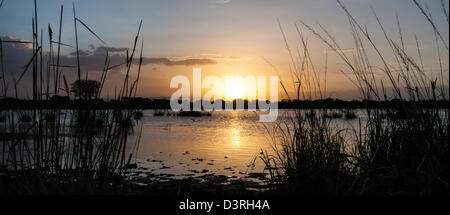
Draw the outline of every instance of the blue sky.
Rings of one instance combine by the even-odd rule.
[[[202,58],[206,56],[216,56],[217,64],[205,68],[213,74],[218,73],[234,74],[242,72],[251,74],[270,73],[271,69],[262,59],[266,59],[278,67],[282,74],[287,75],[289,60],[277,22],[278,18],[285,29],[289,41],[294,45],[300,41],[296,38],[294,24],[301,20],[308,24],[325,26],[346,48],[352,48],[352,42],[349,38],[348,23],[344,13],[335,0],[281,0],[277,1],[261,0],[181,0],[177,1],[159,0],[134,0],[130,1],[114,0],[74,0],[77,16],[97,32],[106,42],[109,47],[131,47],[140,20],[143,20],[142,35],[145,39],[144,56],[151,58],[169,58],[173,59]],[[398,14],[405,37],[406,44],[415,45],[414,34],[419,38],[425,56],[434,55],[434,39],[431,27],[410,0],[342,0],[358,21],[372,31],[377,43],[383,46],[383,37],[370,10],[372,6],[378,14],[390,34],[397,34],[395,14]],[[10,36],[19,39],[31,40],[31,22],[33,15],[33,0],[5,0],[0,12],[0,37]],[[60,5],[64,5],[63,42],[74,45],[72,1],[66,0],[38,0],[38,10],[39,28],[43,28],[45,36],[48,23],[53,29],[53,33],[57,35]],[[191,72],[191,67],[158,65],[147,65],[146,78],[160,80],[163,84],[139,91],[141,95],[150,97],[167,96],[168,81],[171,75],[187,73]],[[448,24],[443,15],[440,0],[420,1],[428,6],[434,17],[436,22],[448,44]],[[103,45],[84,29],[79,27],[80,49],[88,50]],[[321,64],[326,47],[309,35],[313,51],[312,56]],[[335,96],[344,95],[339,93],[353,90],[349,83],[339,85],[345,79],[337,76],[334,84],[331,76],[331,89],[335,86]],[[331,57],[331,67],[338,71],[339,62]],[[435,57],[426,60],[434,70]],[[227,61],[230,57],[242,59],[242,61]],[[63,49],[64,54],[68,54],[74,50]],[[448,60],[446,66],[448,72]]]

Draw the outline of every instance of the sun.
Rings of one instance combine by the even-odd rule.
[[[244,99],[245,95],[245,89],[244,84],[238,81],[234,81],[232,82],[227,83],[226,82],[224,95],[226,100],[243,99]]]

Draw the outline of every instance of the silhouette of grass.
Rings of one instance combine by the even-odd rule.
[[[139,120],[141,116],[134,108],[101,110],[88,106],[72,109],[48,108],[42,107],[29,110],[3,110],[1,115],[5,125],[0,136],[2,161],[0,181],[0,194],[66,194],[70,193],[79,194],[122,193],[125,174],[135,152],[129,150],[131,144],[137,144],[138,139],[134,140],[129,138],[134,126]],[[52,28],[48,26],[50,56],[47,63],[43,63],[43,53],[42,48],[43,31],[38,35],[37,4],[35,0],[34,4],[33,33],[33,56],[27,63],[23,72],[14,83],[15,97],[18,102],[17,91],[24,75],[30,70],[33,74],[33,98],[34,102],[51,99],[50,94],[57,95],[64,94],[84,101],[88,104],[98,98],[100,94],[107,75],[109,61],[107,56],[101,80],[89,80],[86,71],[86,80],[81,80],[81,71],[79,59],[76,68],[60,65],[60,52],[61,46],[68,46],[62,42],[63,6],[61,6],[58,41],[54,42]],[[139,80],[138,76],[131,86],[125,85],[120,90],[125,93],[114,99],[120,102],[125,98],[133,98]],[[78,70],[78,79],[73,85],[72,92],[62,68]],[[1,56],[3,87],[2,96],[6,98],[8,88],[5,79],[3,55],[7,54],[0,48]],[[74,22],[81,24],[98,39],[104,43],[101,39],[87,24],[76,17],[74,5]],[[134,44],[138,42],[142,20]],[[57,44],[57,52],[54,57],[53,44]],[[125,65],[129,72],[132,64],[130,63]],[[76,36],[76,46],[78,59],[78,40]],[[23,42],[19,41],[0,41],[0,45],[5,42]],[[127,63],[132,59],[124,59]],[[77,30],[75,26],[75,33],[77,37]]]
[[[419,45],[415,36],[419,59],[412,57],[405,49],[404,41],[398,17],[397,21],[400,43],[389,37],[379,18],[372,8],[373,14],[392,52],[383,54],[373,40],[374,36],[356,20],[343,3],[337,0],[338,5],[342,8],[348,20],[356,52],[350,56],[344,52],[339,43],[327,29],[319,24],[319,30],[301,21],[302,26],[337,54],[351,72],[351,76],[342,71],[359,89],[365,100],[387,101],[375,109],[368,107],[364,109],[367,115],[367,122],[352,130],[341,130],[334,128],[330,122],[333,116],[323,110],[311,108],[305,115],[296,110],[294,116],[272,128],[267,128],[270,132],[274,153],[262,152],[261,158],[271,176],[269,182],[273,189],[284,192],[303,193],[342,194],[425,194],[442,193],[449,194],[449,156],[448,111],[435,107],[424,107],[419,104],[425,102],[448,101],[448,81],[444,78],[442,64],[440,68],[440,75],[433,77],[425,72],[422,62]],[[309,99],[313,97],[321,96],[320,73],[313,66],[303,32],[296,26],[302,46],[295,56],[292,52],[280,24],[281,31],[291,60],[291,79],[296,87],[298,99]],[[430,13],[425,11],[417,1],[412,0],[433,28],[436,41],[437,60],[441,61],[441,51],[438,47],[443,46],[448,57],[448,46],[434,23]],[[381,69],[388,81],[388,85],[375,75],[374,66],[368,56],[372,50],[382,64]],[[387,85],[393,89],[393,96],[388,96]],[[393,60],[399,65],[394,68],[387,64]],[[354,114],[347,112],[346,119],[355,118]],[[386,105],[392,100],[396,100],[395,105]]]

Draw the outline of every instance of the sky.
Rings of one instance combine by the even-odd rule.
[[[83,74],[88,71],[90,80],[98,78],[103,65],[107,49],[115,62],[120,63],[125,59],[125,49],[131,51],[140,20],[143,21],[139,44],[144,37],[143,63],[142,74],[137,96],[153,98],[168,98],[176,89],[170,89],[170,80],[177,75],[182,75],[192,78],[192,67],[201,67],[203,76],[215,75],[221,78],[230,75],[248,75],[261,76],[278,75],[286,84],[288,93],[294,92],[290,72],[291,61],[278,22],[280,23],[290,46],[294,48],[302,44],[296,32],[296,24],[306,37],[314,67],[324,75],[325,57],[327,61],[326,93],[322,96],[351,100],[361,98],[359,91],[344,73],[347,69],[337,55],[329,50],[320,40],[300,24],[301,21],[315,27],[324,26],[340,44],[342,48],[351,52],[355,50],[347,17],[335,0],[281,0],[277,1],[261,0],[135,0],[128,1],[115,0],[37,0],[38,18],[39,29],[43,29],[44,53],[49,51],[47,26],[51,26],[54,37],[57,39],[61,4],[64,8],[62,36],[62,42],[74,46],[75,40],[72,2],[76,9],[76,16],[97,33],[105,43],[100,41],[82,26],[78,25],[79,46],[81,55],[81,67]],[[411,0],[342,0],[354,17],[372,33],[374,41],[381,50],[388,52],[389,48],[370,8],[375,10],[389,35],[398,40],[397,15],[400,22],[406,50],[416,56],[415,35],[420,43],[421,52],[426,70],[432,77],[436,76],[439,65],[433,29]],[[33,0],[4,0],[0,12],[0,37],[4,40],[32,40],[32,30],[31,26],[34,10]],[[3,44],[6,70],[6,80],[10,82],[21,74],[32,53],[28,44]],[[418,2],[430,9],[434,21],[448,45],[448,23],[441,6],[441,0],[423,0]],[[103,97],[113,97],[115,88],[119,87],[125,73],[124,68],[117,68],[107,76]],[[31,97],[30,72],[27,72],[19,89],[20,95],[27,98]],[[62,64],[74,65],[74,48],[62,47]],[[442,58],[441,62],[448,83],[448,51],[441,45]],[[70,82],[75,80],[76,69],[65,68],[64,74]],[[375,55],[368,54],[375,64],[379,63]],[[319,77],[323,87],[325,83],[325,77]],[[130,76],[136,77],[136,66]],[[444,1],[445,8],[448,12],[448,1]],[[286,97],[280,89],[280,98]]]

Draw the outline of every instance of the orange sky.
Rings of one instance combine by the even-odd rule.
[[[199,0],[173,1],[134,1],[130,3],[122,1],[86,1],[80,0],[75,2],[78,17],[95,30],[106,43],[104,45],[82,26],[79,31],[80,49],[84,55],[81,62],[83,75],[87,71],[91,79],[98,78],[107,49],[115,57],[117,62],[124,61],[126,49],[131,49],[140,19],[143,23],[140,39],[145,38],[143,54],[145,58],[138,96],[155,98],[160,97],[168,98],[174,90],[169,87],[171,78],[177,75],[192,76],[192,67],[201,67],[204,76],[215,75],[223,78],[230,75],[238,75],[243,76],[278,75],[291,95],[295,95],[294,84],[291,74],[292,63],[277,20],[282,26],[291,50],[296,57],[298,51],[302,52],[303,48],[296,29],[297,24],[306,41],[318,80],[314,82],[321,84],[322,97],[329,97],[347,99],[361,99],[358,90],[345,74],[349,73],[348,67],[314,35],[300,24],[300,20],[313,26],[318,30],[319,24],[331,33],[350,58],[355,54],[355,47],[345,13],[334,0],[314,1],[310,0],[254,1],[248,0],[236,1]],[[425,69],[431,78],[439,75],[439,65],[442,67],[448,83],[448,52],[441,46],[442,58],[439,64],[434,36],[431,26],[410,0],[391,1],[387,0],[342,0],[357,20],[369,30],[376,44],[389,60],[388,64],[393,67],[397,66],[390,49],[370,9],[371,6],[377,12],[389,35],[399,43],[396,15],[398,15],[406,49],[410,55],[417,57],[416,36],[419,42]],[[0,10],[0,35],[3,39],[26,40],[31,41],[30,23],[33,13],[33,5],[31,1],[6,1]],[[62,0],[60,1],[38,1],[39,27],[44,29],[44,51],[48,53],[48,38],[46,30],[50,24],[55,36],[59,25],[59,14],[60,4],[64,5],[63,34],[63,42],[74,46],[72,7],[72,1]],[[11,81],[19,76],[31,53],[30,48],[5,46],[7,80]],[[448,23],[443,15],[439,0],[425,1],[433,16],[448,45]],[[119,87],[125,72],[119,69],[108,76],[103,96],[113,98],[115,88]],[[374,50],[369,47],[368,56],[380,80],[386,80],[380,69],[381,63]],[[62,47],[62,53],[66,64],[73,64],[74,48]],[[19,94],[25,98],[31,95],[29,85],[25,83],[20,89]],[[70,82],[74,80],[74,70],[66,69],[65,74]],[[280,99],[287,98],[279,85]],[[327,62],[327,74],[325,78],[325,58]],[[28,73],[23,82],[31,80]],[[133,70],[130,76],[135,77],[137,71]],[[302,71],[306,75],[312,68]],[[318,93],[313,94],[313,98],[319,98]]]

